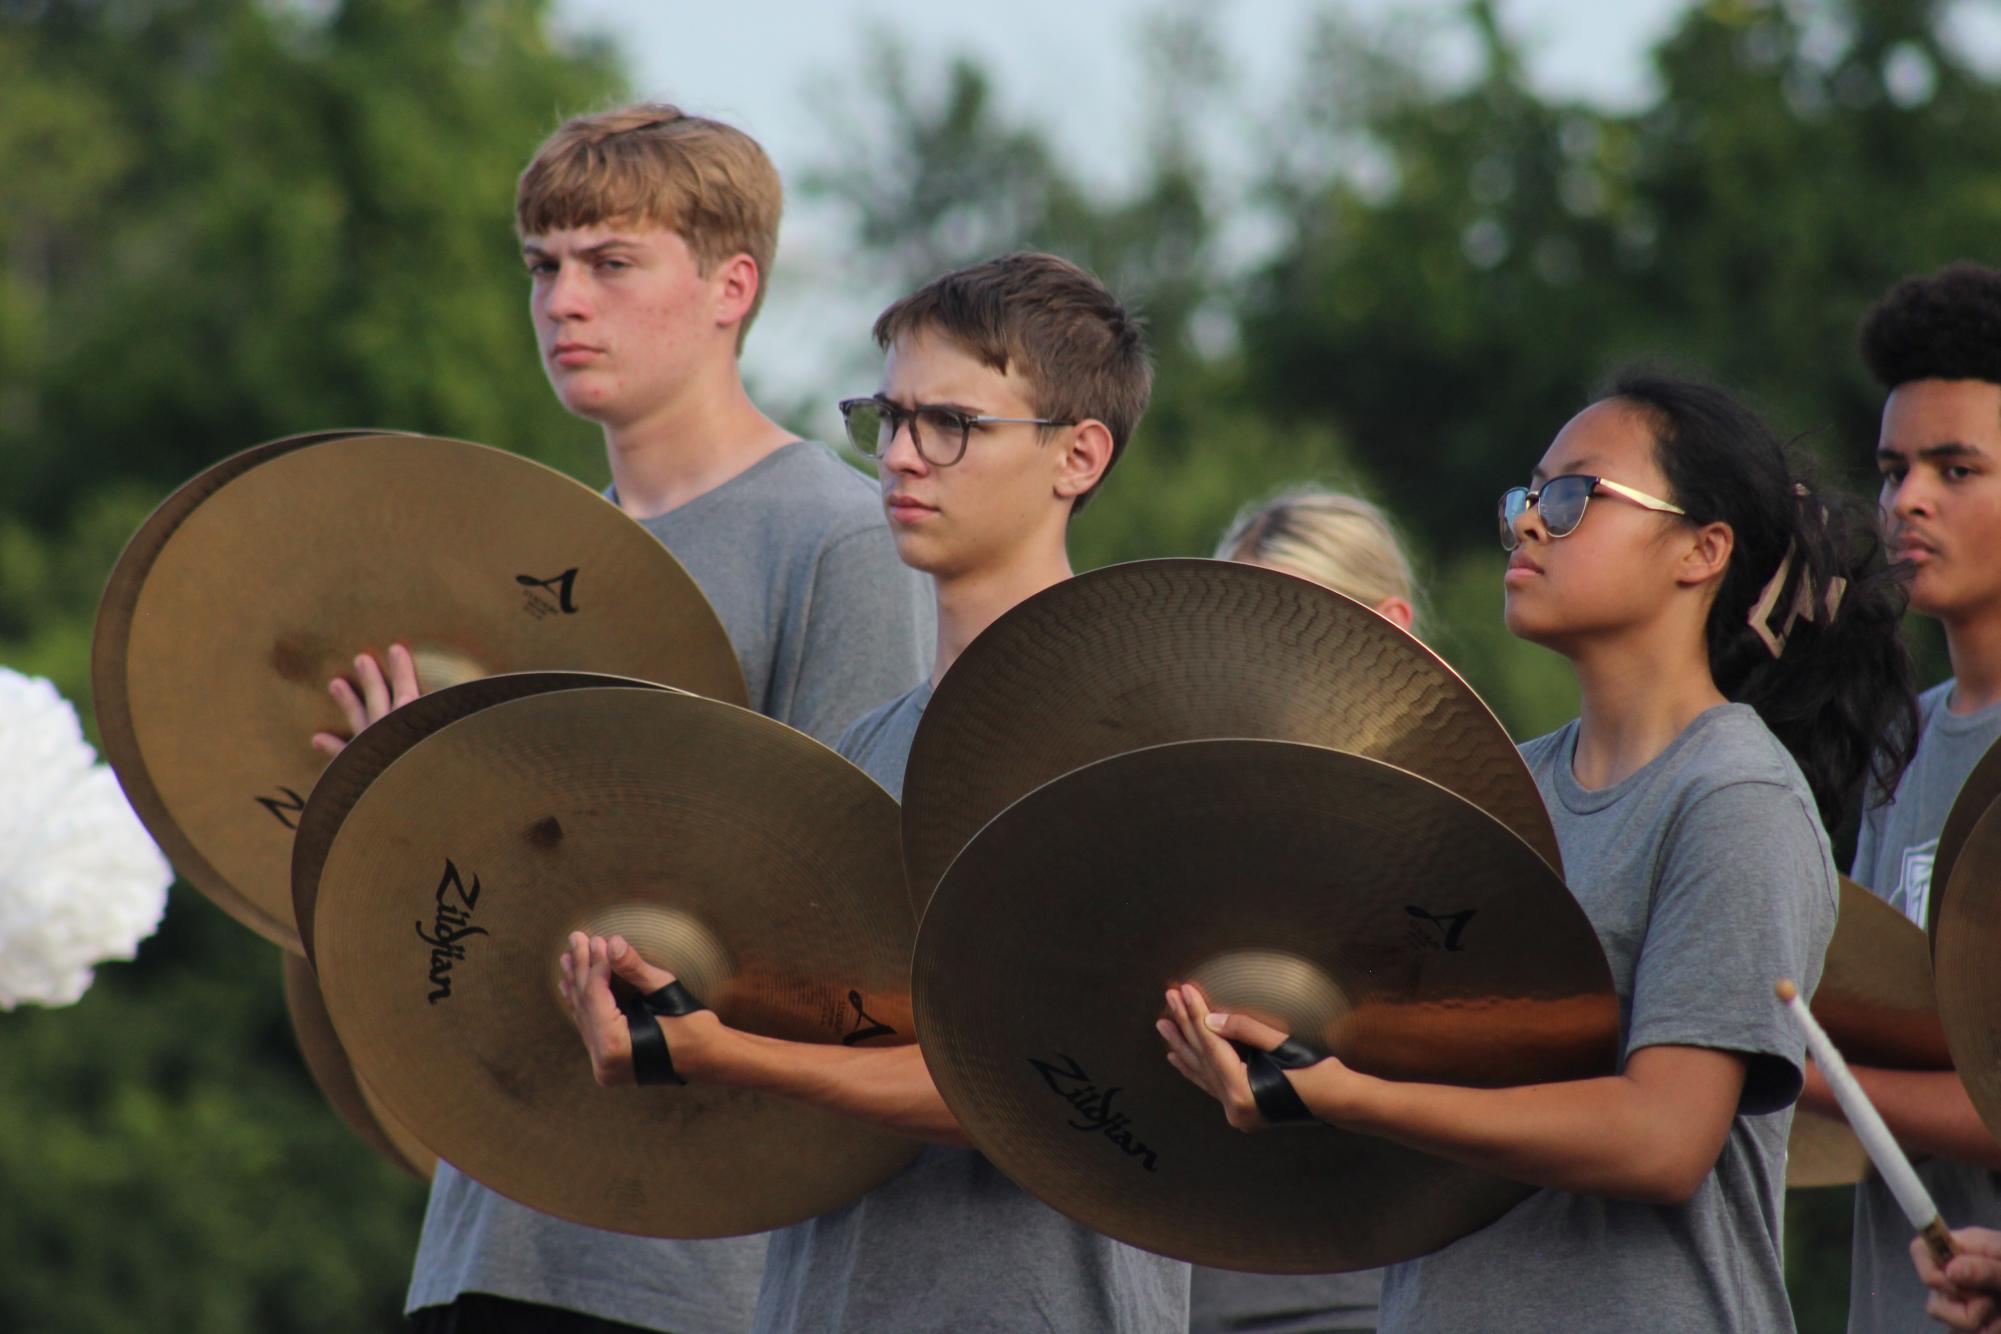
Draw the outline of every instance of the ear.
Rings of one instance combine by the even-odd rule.
[[[1054,494],[1061,498],[1074,499],[1084,494],[1097,484],[1111,464],[1113,453],[1113,441],[1108,426],[1095,419],[1086,419],[1071,430],[1054,462],[1055,469]]]
[[[1734,532],[1728,523],[1714,522],[1693,528],[1693,535],[1681,552],[1675,570],[1676,584],[1686,587],[1696,587],[1713,581],[1719,585],[1734,550]]]
[[[1410,632],[1414,623],[1415,617],[1414,609],[1410,602],[1400,597],[1392,596],[1384,599],[1375,606],[1374,610],[1406,632]]]
[[[747,317],[761,287],[761,276],[756,261],[746,253],[738,253],[719,264],[710,279],[716,301],[715,315],[718,326],[737,326]]]

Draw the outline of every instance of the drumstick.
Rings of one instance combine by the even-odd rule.
[[[1917,1230],[1942,1268],[1958,1251],[1934,1203],[1882,1119],[1832,1043],[1800,997],[1797,986],[1789,979],[1781,979],[1774,988],[1780,1000],[1788,1005],[1804,1031],[1808,1048],[1865,1151],[1912,1225]]]

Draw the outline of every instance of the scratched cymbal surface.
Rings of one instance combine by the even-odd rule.
[[[596,673],[552,672],[505,673],[443,688],[396,709],[363,731],[328,764],[309,796],[292,843],[291,883],[294,920],[305,958],[314,959],[314,920],[325,856],[353,804],[381,772],[413,746],[446,725],[499,702],[552,691],[585,688],[669,689],[654,683]]]
[[[309,745],[312,732],[346,727],[325,686],[363,651],[381,656],[392,641],[410,645],[426,690],[498,672],[544,668],[603,671],[676,685],[740,703],[743,680],[723,629],[694,581],[647,531],[583,485],[535,462],[478,444],[411,435],[340,433],[263,445],[215,465],[168,498],[128,545],[106,586],[93,647],[93,681],[106,753],[137,812],[182,875],[240,921],[288,949],[300,950],[288,884],[293,828],[326,758]]]
[[[1235,740],[1167,744],[1106,759],[1038,788],[989,823],[954,862],[921,921],[913,979],[919,1034],[936,1084],[975,1144],[1017,1182],[1072,1218],[1136,1246],[1210,1265],[1278,1273],[1368,1268],[1428,1252],[1491,1221],[1530,1193],[1530,1188],[1372,1137],[1315,1125],[1245,1135],[1229,1129],[1219,1105],[1172,1070],[1153,1026],[1173,981],[1197,980],[1218,1009],[1258,1016],[1371,1074],[1489,1085],[1595,1076],[1615,1069],[1619,1017],[1608,964],[1583,911],[1543,858],[1498,821],[1432,782],[1361,756],[1297,743]]]
[[[435,1157],[360,1084],[333,1028],[310,965],[298,955],[281,951],[284,993],[298,1048],[313,1082],[342,1121],[361,1140],[393,1166],[418,1180],[429,1181],[435,1168]]]
[[[1062,582],[1020,603],[975,638],[938,686],[914,738],[904,786],[904,847],[911,892],[920,909],[958,851],[1007,804],[1063,774],[1121,752],[1184,740],[1246,738],[1307,742],[1361,754],[1410,770],[1449,788],[1512,828],[1561,874],[1556,838],[1534,781],[1502,725],[1466,683],[1424,645],[1362,604],[1305,579],[1241,562],[1164,558],[1105,567]]]
[[[1930,882],[1932,891],[1928,899],[1926,928],[1935,949],[1938,925],[1954,867],[1967,839],[1978,820],[2001,799],[2001,743],[1991,747],[1969,773],[1949,809],[1934,856]]]
[[[500,702],[438,729],[387,766],[352,805],[325,858],[315,916],[315,955],[328,1010],[363,1082],[425,1143],[474,1179],[530,1207],[586,1225],[659,1236],[709,1237],[769,1230],[848,1203],[910,1162],[918,1143],[790,1100],[709,1085],[600,1089],[556,987],[569,932],[623,933],[647,959],[673,971],[729,1025],[806,1043],[910,1042],[908,971],[914,924],[901,878],[895,802],[871,779],[811,738],[749,711],[688,694],[619,687],[557,691]]]
[[[1810,1007],[1843,1057],[1856,1064],[1918,1070],[1950,1070],[1951,1061],[1934,994],[1930,948],[1924,930],[1859,884],[1844,876],[1841,880],[1837,923]],[[1849,1184],[1861,1179],[1868,1166],[1866,1153],[1845,1120],[1801,1112],[1794,1115],[1788,1145],[1787,1185],[1796,1188]]]
[[[1991,805],[1974,823],[1953,865],[1935,930],[1933,959],[1939,1014],[1954,1063],[1977,1111],[1990,1132],[2001,1138],[2001,969],[1996,969],[1996,943],[2001,940],[2001,807]]]

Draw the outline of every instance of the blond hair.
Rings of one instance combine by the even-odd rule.
[[[1270,565],[1314,581],[1374,608],[1393,597],[1416,607],[1415,582],[1411,564],[1386,516],[1374,505],[1358,497],[1315,489],[1292,489],[1240,512],[1216,549],[1219,558]]]
[[[738,254],[747,254],[758,268],[758,288],[738,332],[739,347],[761,305],[775,253],[783,200],[780,176],[760,145],[746,133],[721,122],[687,114],[667,103],[642,103],[570,119],[544,142],[519,178],[515,212],[517,232],[525,238],[563,229],[613,223],[647,224],[674,232],[683,240],[702,275]]]

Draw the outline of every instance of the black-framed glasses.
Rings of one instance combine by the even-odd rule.
[[[1576,530],[1593,495],[1603,493],[1614,495],[1646,509],[1686,517],[1684,508],[1607,478],[1586,475],[1565,475],[1549,479],[1537,490],[1517,486],[1504,492],[1499,503],[1499,535],[1504,550],[1513,551],[1520,543],[1514,524],[1530,507],[1538,509],[1545,530],[1551,539],[1566,537]]]
[[[952,408],[926,405],[909,410],[878,396],[842,399],[838,405],[845,421],[848,438],[857,450],[874,459],[887,452],[897,432],[908,423],[917,453],[933,467],[949,467],[963,458],[972,427],[999,424],[1029,424],[1044,427],[1076,426],[1076,420],[1029,419],[970,414]]]

